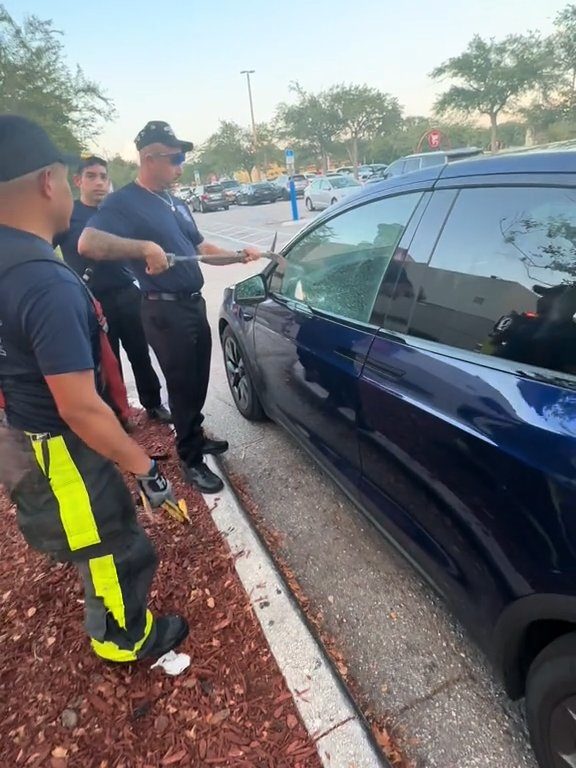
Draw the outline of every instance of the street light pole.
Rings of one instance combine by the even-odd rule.
[[[245,74],[246,76],[248,91],[251,119],[253,138],[254,150],[256,155],[258,140],[255,120],[250,76],[255,73],[255,70],[242,70],[240,74]],[[260,177],[260,172],[257,161],[256,163],[256,170],[258,181]]]

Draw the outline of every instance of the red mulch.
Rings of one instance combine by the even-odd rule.
[[[0,766],[42,768],[152,768],[176,766],[259,768],[319,768],[317,749],[305,729],[235,571],[233,560],[201,497],[181,482],[169,429],[142,421],[134,436],[152,453],[170,453],[162,466],[174,483],[176,495],[186,499],[193,526],[182,526],[160,512],[154,521],[142,520],[162,559],[150,599],[155,613],[183,612],[191,624],[191,634],[180,649],[192,656],[191,668],[173,679],[160,670],[150,670],[150,660],[126,666],[106,666],[93,655],[83,629],[82,591],[74,567],[54,563],[28,548],[16,527],[14,511],[5,495],[0,496]]]
[[[362,692],[358,683],[350,673],[343,654],[335,637],[326,630],[322,612],[315,607],[302,588],[282,552],[284,544],[283,536],[269,527],[250,493],[247,479],[238,474],[230,473],[229,477],[243,505],[271,554],[276,565],[284,577],[307,619],[346,686],[350,694],[363,713],[371,729],[376,742],[394,768],[414,768],[414,764],[408,758],[405,753],[405,745],[409,743],[400,728],[395,728],[387,715],[377,714],[366,697]]]

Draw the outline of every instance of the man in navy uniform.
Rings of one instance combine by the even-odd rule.
[[[83,278],[91,291],[101,304],[108,324],[108,340],[120,364],[120,343],[125,350],[131,365],[140,402],[152,419],[170,423],[171,415],[161,402],[161,385],[152,364],[141,318],[141,294],[134,282],[134,277],[128,265],[120,261],[95,262],[78,255],[78,240],[87,222],[96,212],[108,193],[110,183],[105,159],[92,155],[82,159],[77,169],[74,181],[80,192],[80,198],[75,201],[69,230],[56,238],[55,245],[59,245],[66,263]]]
[[[151,121],[141,130],[134,141],[140,157],[140,169],[136,181],[108,196],[82,233],[78,247],[81,254],[95,260],[134,259],[133,268],[143,293],[143,319],[146,336],[156,355],[166,379],[170,407],[176,432],[178,450],[185,478],[204,493],[216,493],[224,487],[221,480],[205,463],[203,455],[223,453],[229,447],[226,441],[208,439],[203,430],[203,411],[209,379],[211,351],[211,335],[201,290],[204,282],[198,261],[215,265],[249,262],[260,258],[260,252],[253,248],[232,252],[206,242],[200,233],[186,203],[171,194],[170,189],[181,175],[186,152],[193,150],[193,143],[177,138],[169,125],[162,121]],[[182,257],[172,268],[156,275],[149,274],[142,259],[142,250],[153,251],[167,265],[167,252]]]
[[[2,430],[3,453],[25,463],[9,491],[17,508],[17,522],[28,544],[58,560],[74,562],[84,581],[86,626],[95,654],[110,662],[131,662],[144,657],[158,657],[180,644],[189,632],[186,620],[178,615],[154,617],[146,604],[157,561],[153,547],[137,520],[132,496],[118,469],[134,474],[143,493],[154,508],[172,497],[170,485],[146,452],[127,435],[112,410],[102,398],[100,330],[92,299],[81,279],[55,255],[52,244],[57,234],[68,229],[73,201],[67,178],[68,159],[54,146],[41,126],[19,116],[0,115],[0,384],[9,430]],[[166,267],[155,251],[141,248],[140,256],[152,274]]]

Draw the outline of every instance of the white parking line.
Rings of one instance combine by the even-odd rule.
[[[213,237],[223,239],[234,243],[238,243],[251,246],[260,244],[255,240],[257,239],[247,240],[238,237],[234,237],[222,234],[220,232],[207,230],[203,228],[202,230],[203,234]],[[278,240],[277,247],[282,247],[289,239],[284,239],[279,236]],[[271,241],[274,233],[268,232],[266,239],[262,239],[262,242]]]

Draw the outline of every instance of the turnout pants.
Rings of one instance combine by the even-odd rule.
[[[139,526],[132,497],[120,473],[112,463],[90,449],[73,433],[67,432],[62,435],[31,435],[17,432],[18,443],[27,460],[26,472],[10,494],[17,507],[17,520],[24,537],[30,545],[60,561],[71,561],[76,565],[84,582],[85,594],[85,624],[95,653],[106,660],[118,662],[134,661],[146,652],[155,639],[156,632],[154,619],[147,607],[147,598],[157,563],[155,552],[143,529]]]
[[[202,448],[204,440],[202,425],[204,418],[202,411],[205,403],[209,380],[211,351],[211,333],[206,314],[205,300],[199,294],[174,301],[143,299],[143,322],[147,338],[157,357],[166,380],[170,407],[176,433],[178,454],[184,464],[191,466],[202,461]]]
[[[141,312],[142,298],[140,290],[133,284],[123,289],[107,292],[97,298],[101,304],[108,323],[108,338],[115,355],[120,363],[120,343],[125,350],[133,371],[140,403],[146,409],[158,408],[161,403],[160,393],[161,389],[160,382],[151,362],[148,344],[143,328]]]

